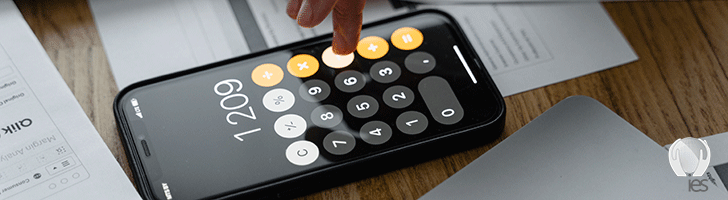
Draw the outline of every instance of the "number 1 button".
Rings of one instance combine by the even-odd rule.
[[[428,124],[428,120],[426,116],[419,112],[415,111],[410,111],[403,113],[397,117],[396,121],[396,125],[399,130],[406,134],[413,135],[421,133],[427,128]]]

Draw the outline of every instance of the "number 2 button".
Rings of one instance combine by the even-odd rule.
[[[413,102],[415,97],[414,92],[410,89],[404,86],[396,85],[398,86],[393,86],[385,90],[383,94],[383,100],[385,104],[393,108],[404,108],[408,106]]]

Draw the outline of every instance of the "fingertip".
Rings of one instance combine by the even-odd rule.
[[[336,31],[334,33],[332,44],[332,49],[335,54],[340,55],[347,55],[353,53],[356,49],[356,41],[351,42],[352,38],[348,38],[341,34]]]
[[[286,10],[286,13],[290,18],[295,19],[297,18],[299,11],[301,7],[302,0],[290,0],[288,3]]]

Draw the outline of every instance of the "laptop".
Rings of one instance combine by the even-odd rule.
[[[714,168],[710,168],[704,177],[677,177],[671,168],[666,150],[596,100],[585,96],[574,96],[563,100],[475,160],[470,164],[420,198],[424,200],[435,199],[606,199],[728,199],[723,183],[718,179]],[[716,184],[709,183],[697,190],[690,185],[693,179],[706,179],[711,172]]]

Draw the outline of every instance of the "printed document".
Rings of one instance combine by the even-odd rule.
[[[8,0],[1,0],[0,5],[0,69],[0,199],[140,199],[135,189],[85,114],[13,2]]]
[[[149,2],[141,0],[116,1],[110,0],[90,0],[90,4],[113,72],[120,89],[135,82],[161,75],[279,46],[317,36],[331,33],[332,27],[330,17],[313,29],[301,28],[284,13],[288,0],[261,1],[257,0],[170,0]],[[503,95],[507,96],[620,65],[636,60],[636,55],[599,3],[499,4],[477,4],[457,5],[435,4],[415,5],[393,0],[368,0],[364,12],[364,23],[370,22],[421,9],[433,8],[442,10],[454,16],[461,26]],[[217,40],[226,40],[235,42],[221,42]],[[187,5],[195,5],[190,9]]]

